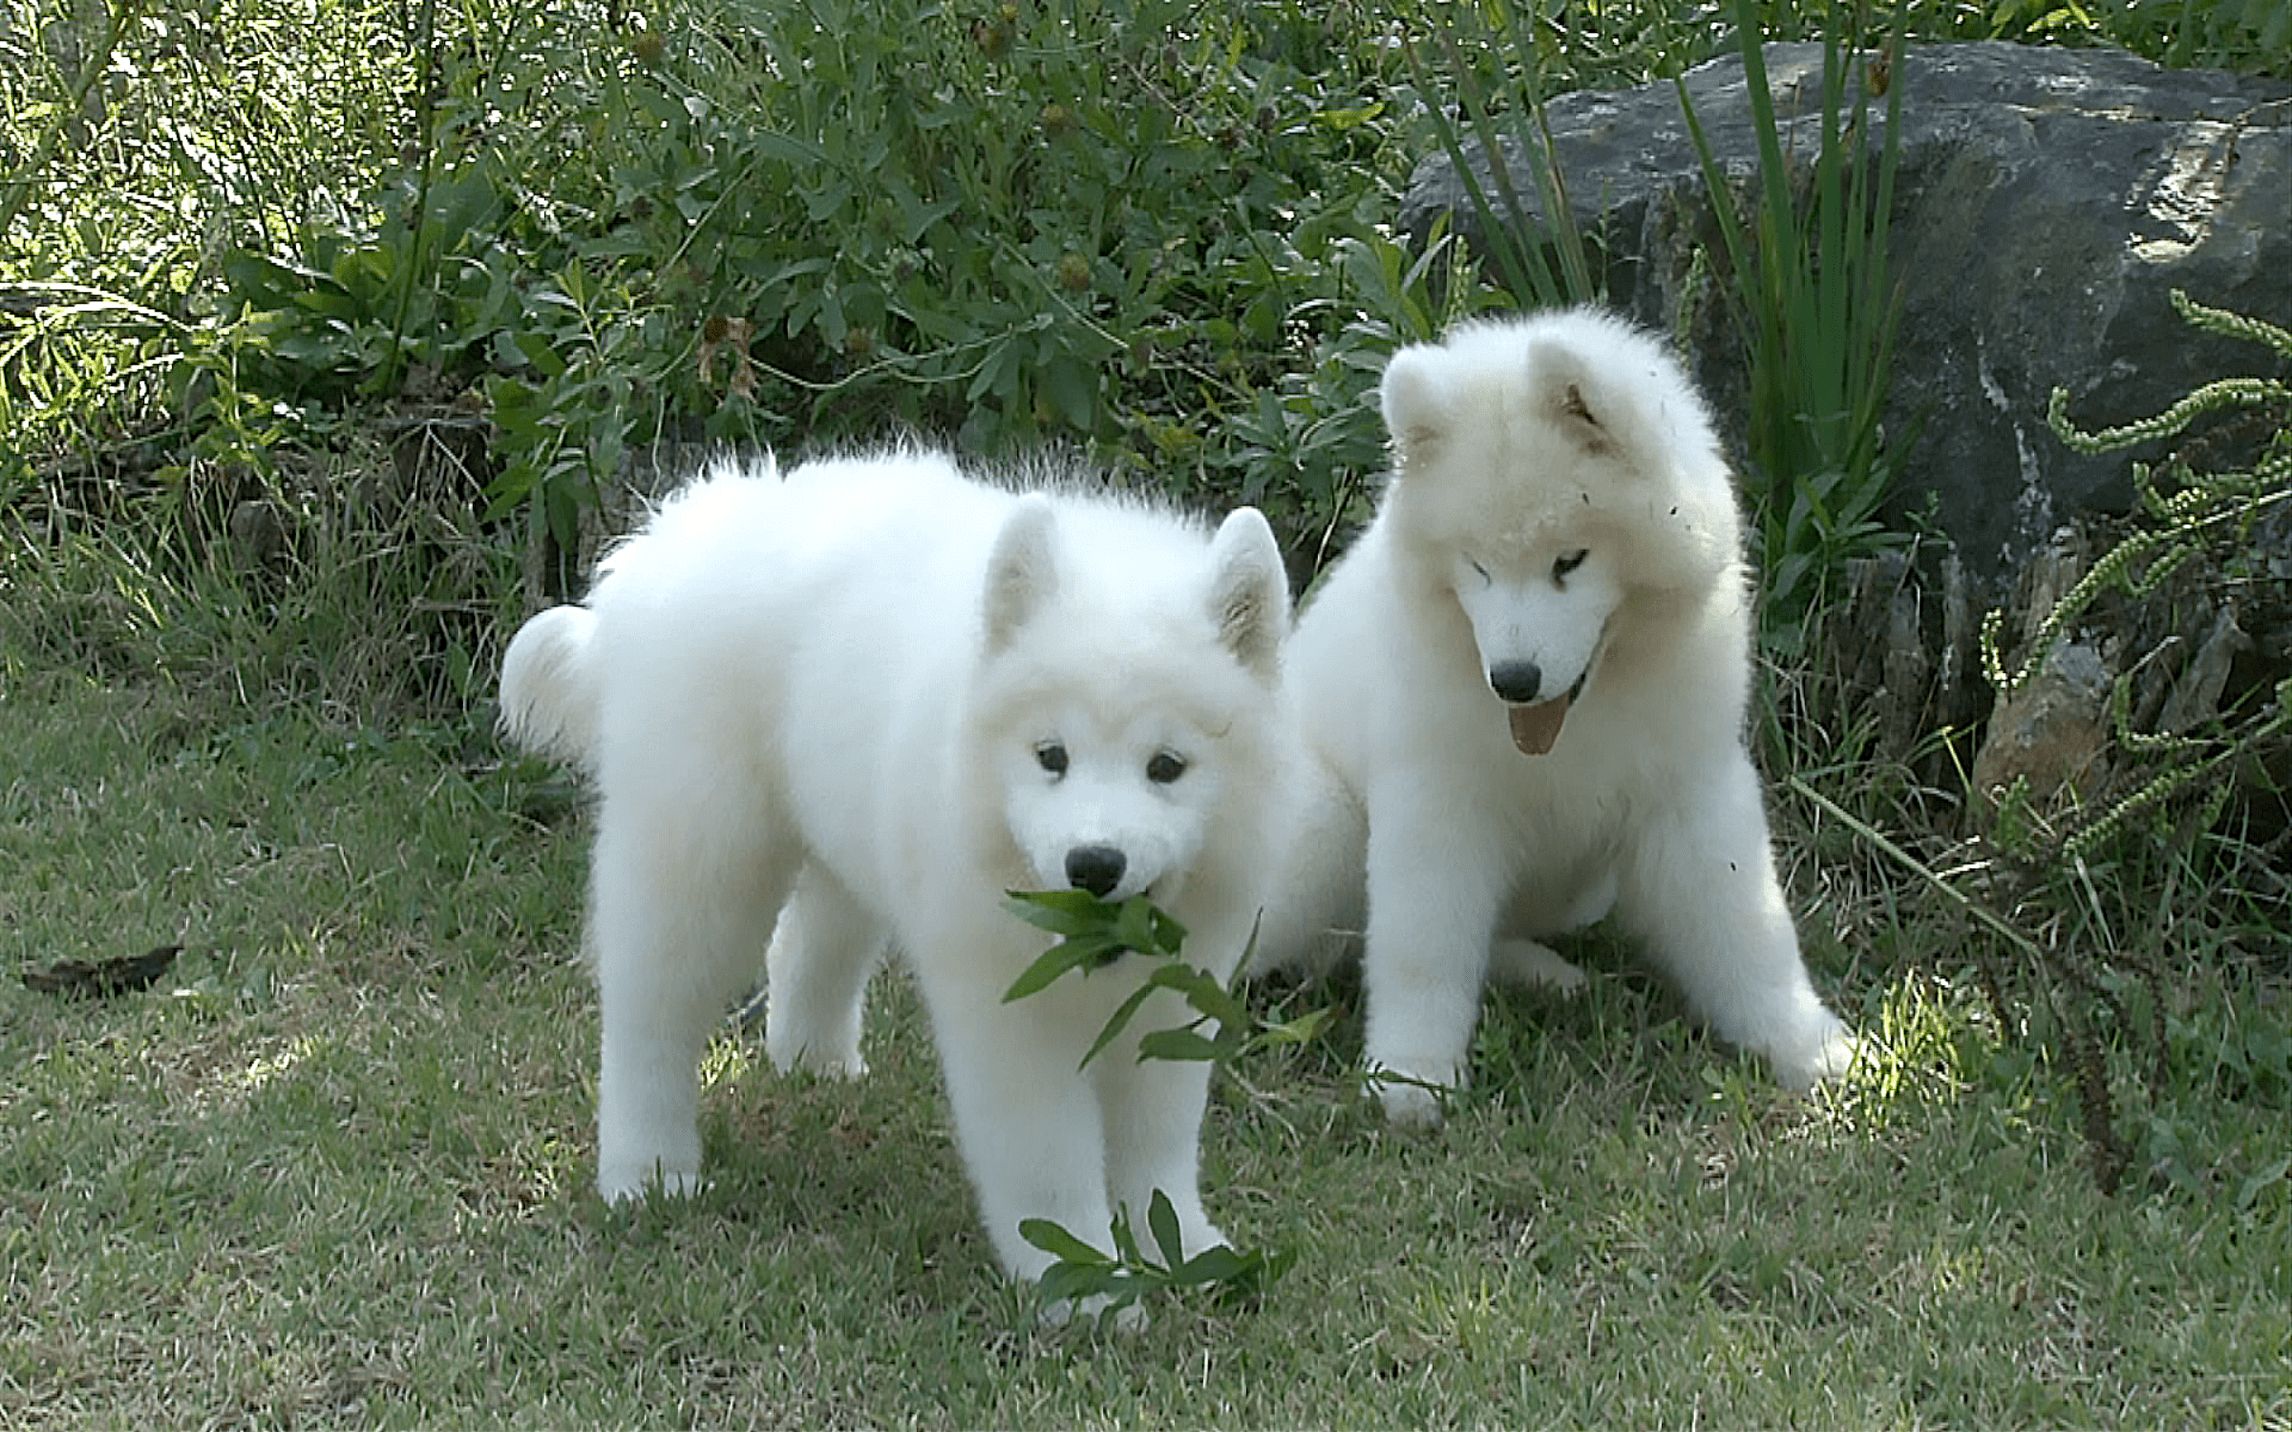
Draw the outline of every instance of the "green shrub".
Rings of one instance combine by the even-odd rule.
[[[294,205],[228,237],[209,268],[177,276],[193,293],[103,361],[167,376],[157,401],[194,428],[214,427],[216,401],[284,405],[289,441],[323,441],[338,415],[399,397],[408,379],[483,391],[497,420],[496,511],[527,505],[557,528],[629,450],[667,436],[794,445],[915,428],[987,454],[1048,440],[1090,445],[1114,465],[1193,499],[1265,501],[1292,532],[1327,526],[1329,502],[1358,477],[1325,466],[1371,456],[1354,413],[1373,372],[1359,346],[1376,331],[1410,331],[1424,302],[1392,284],[1424,269],[1379,232],[1405,170],[1395,21],[1365,6],[1258,5],[1224,15],[1165,0],[1107,0],[1078,6],[675,0],[619,21],[596,7],[553,12],[547,25],[487,6],[419,10],[388,90],[415,96],[390,116],[406,150],[358,184],[355,203]],[[43,351],[59,356],[85,314],[44,304]],[[1295,494],[1267,472],[1304,475]],[[63,390],[55,407],[95,406]]]
[[[283,457],[343,446],[394,406],[491,417],[491,537],[515,546],[531,524],[559,533],[630,453],[665,437],[804,448],[914,429],[984,454],[1047,440],[1084,445],[1121,476],[1209,506],[1257,501],[1311,564],[1334,548],[1383,456],[1369,393],[1388,350],[1498,301],[1454,244],[1410,245],[1389,230],[1409,164],[1467,124],[1533,131],[1533,96],[1678,72],[1727,40],[1726,13],[1656,0],[1593,8],[1274,3],[1210,10],[1170,0],[1093,0],[1074,6],[935,0],[670,0],[552,7],[211,0],[184,14],[132,0],[33,0],[0,29],[0,503],[53,523],[157,517],[152,475],[224,506],[245,474],[273,482]],[[2129,28],[2202,59],[2139,4],[2033,15],[1936,2],[1868,12],[1785,5],[1746,6],[1734,23],[1778,38],[1895,13],[1917,35],[2019,33],[2094,39]],[[1785,555],[1862,536],[1853,482],[1809,522],[1785,511]],[[2260,45],[2275,14],[2222,4],[2186,12]],[[105,538],[164,560],[184,539],[162,526]],[[1556,274],[1579,296],[1597,261],[1562,254]],[[2280,69],[2274,51],[2232,48],[2222,58]],[[1807,583],[1775,562],[1786,611]]]

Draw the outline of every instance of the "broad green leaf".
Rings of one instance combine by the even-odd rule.
[[[1148,1211],[1148,1225],[1166,1267],[1175,1271],[1185,1263],[1182,1233],[1173,1204],[1165,1192],[1157,1187],[1151,1195]]]
[[[1037,1297],[1045,1303],[1082,1299],[1115,1292],[1131,1279],[1115,1264],[1090,1265],[1062,1262],[1046,1270],[1037,1284]],[[1136,1295],[1132,1294],[1120,1300],[1129,1301]]]
[[[1215,1061],[1228,1051],[1226,1047],[1190,1029],[1182,1028],[1151,1032],[1142,1038],[1139,1046],[1141,1059],[1163,1059],[1177,1061]]]
[[[1252,1023],[1245,1004],[1239,996],[1197,966],[1186,966],[1191,976],[1184,985],[1186,997],[1191,1006],[1206,1016],[1218,1021],[1224,1028],[1238,1033],[1247,1029]]]
[[[1106,931],[1114,924],[1118,909],[1083,890],[1034,892],[1018,891],[1007,892],[1006,906],[1023,921],[1055,934],[1073,936]]]
[[[1089,433],[1095,425],[1097,393],[1095,374],[1075,357],[1063,355],[1052,360],[1039,371],[1036,381],[1054,413],[1077,431]]]
[[[1280,1024],[1264,1026],[1256,1034],[1258,1041],[1267,1046],[1305,1044],[1316,1038],[1334,1017],[1335,1007],[1322,1007]]]
[[[1055,1221],[1037,1218],[1021,1219],[1018,1231],[1023,1239],[1032,1246],[1054,1255],[1065,1263],[1079,1266],[1108,1265],[1114,1261],[1109,1255],[1090,1246]]]
[[[1002,1002],[1009,1003],[1036,993],[1047,987],[1071,969],[1097,961],[1115,947],[1101,937],[1082,936],[1069,939],[1054,946],[1028,966],[1004,993]]]
[[[1112,933],[1113,937],[1127,948],[1142,952],[1154,952],[1156,948],[1155,933],[1153,925],[1153,907],[1143,899],[1133,898],[1116,907]]]
[[[1143,897],[1134,897],[1151,912],[1154,950],[1175,955],[1181,950],[1188,933],[1185,927],[1174,917],[1145,901]]]
[[[1173,1286],[1199,1286],[1204,1284],[1226,1282],[1254,1275],[1264,1262],[1260,1255],[1242,1253],[1222,1244],[1207,1249],[1186,1260],[1172,1263],[1171,1282]]]

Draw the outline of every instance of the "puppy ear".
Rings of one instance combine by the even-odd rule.
[[[1027,621],[1056,590],[1057,580],[1053,533],[1055,511],[1049,498],[1039,493],[1024,496],[1012,510],[996,540],[988,562],[983,604],[986,649],[991,654],[1003,649]]]
[[[1382,415],[1396,451],[1398,470],[1405,473],[1410,467],[1430,457],[1450,430],[1452,419],[1448,403],[1437,382],[1438,350],[1417,344],[1397,351],[1389,361],[1379,386]]]
[[[1278,672],[1280,651],[1290,625],[1290,607],[1287,580],[1279,550],[1266,519],[1256,508],[1242,507],[1229,514],[1217,532],[1211,546],[1210,614],[1216,623],[1222,644],[1250,671],[1268,681]]]
[[[1533,341],[1527,350],[1532,398],[1537,410],[1588,455],[1610,455],[1619,451],[1620,438],[1607,389],[1596,380],[1591,366],[1573,346],[1558,337],[1544,336]]]

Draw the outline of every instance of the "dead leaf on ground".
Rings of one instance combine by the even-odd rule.
[[[26,987],[38,991],[72,996],[103,997],[147,989],[169,968],[183,947],[166,944],[141,955],[94,961],[62,960],[39,969],[27,968],[22,977]]]

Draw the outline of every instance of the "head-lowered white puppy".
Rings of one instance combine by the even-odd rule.
[[[1759,787],[1744,744],[1752,633],[1735,495],[1703,405],[1670,354],[1651,337],[1596,311],[1573,311],[1471,326],[1393,357],[1380,390],[1396,466],[1375,521],[1318,590],[1291,646],[1292,693],[1317,767],[1261,947],[1265,964],[1320,960],[1347,947],[1343,931],[1365,930],[1370,1063],[1406,1077],[1385,1088],[1387,1111],[1407,1121],[1438,1118],[1430,1087],[1459,1085],[1486,974],[1569,984],[1582,976],[1538,941],[1610,907],[1721,1035],[1767,1055],[1785,1081],[1800,1085],[1838,1069],[1852,1051],[1843,1027],[1811,991],[1774,869]]]

